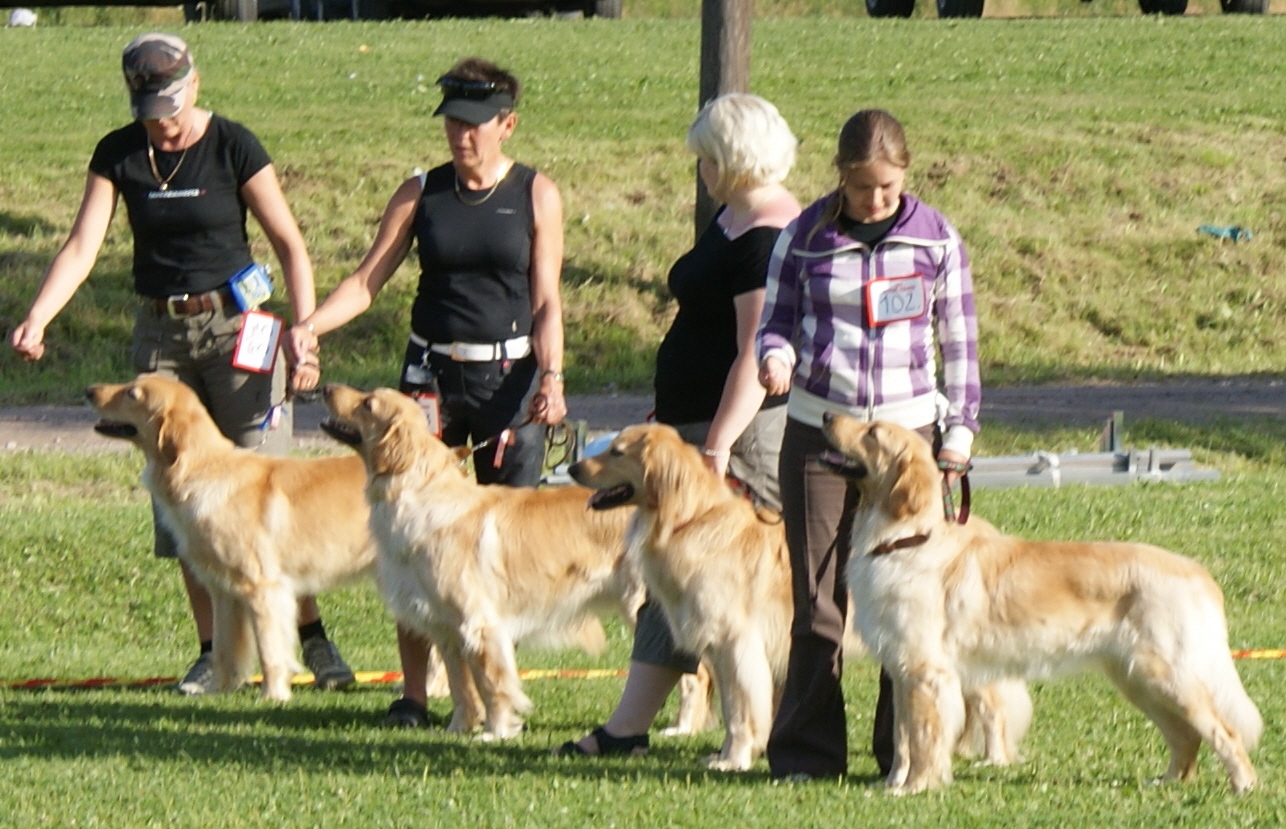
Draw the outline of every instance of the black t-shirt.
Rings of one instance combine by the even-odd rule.
[[[735,296],[765,287],[769,259],[780,229],[769,227],[756,227],[729,241],[715,218],[690,250],[677,260],[669,272],[668,288],[679,304],[677,313],[657,353],[655,381],[655,416],[659,422],[673,424],[704,422],[715,416],[730,369],[737,355]],[[764,407],[783,404],[784,395],[766,399]]]
[[[245,222],[247,208],[239,190],[249,179],[272,162],[257,138],[242,125],[213,115],[205,134],[184,153],[154,150],[157,169],[163,181],[172,175],[164,191],[149,165],[145,127],[137,121],[109,133],[97,144],[88,169],[114,183],[124,201],[134,238],[133,274],[137,294],[154,297],[214,290],[252,261]]]
[[[493,191],[468,191],[457,196],[455,168],[449,163],[428,171],[413,223],[422,273],[412,311],[412,331],[431,342],[498,342],[532,333],[532,307],[530,285],[531,250],[534,234],[532,187],[536,171],[515,163]]]

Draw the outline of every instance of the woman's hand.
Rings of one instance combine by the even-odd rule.
[[[288,360],[292,366],[297,366],[306,362],[309,357],[316,358],[320,350],[319,338],[315,334],[311,325],[306,323],[299,323],[289,329],[282,344]]]
[[[309,324],[298,324],[289,329],[283,345],[287,360],[291,367],[289,386],[293,393],[306,392],[315,389],[320,381],[321,372],[319,355],[320,351],[320,342]]]
[[[968,457],[954,451],[942,449],[938,455],[938,460],[944,462],[956,465],[961,469],[965,468],[969,461]],[[954,485],[963,473],[954,469],[943,470],[944,478],[948,486]]]
[[[25,321],[16,327],[9,338],[13,349],[26,361],[35,361],[41,359],[45,350],[43,342],[44,329]]]
[[[759,381],[764,387],[768,395],[775,396],[787,393],[790,387],[791,377],[790,369],[779,358],[768,356],[761,362],[759,373]]]
[[[549,425],[557,425],[565,419],[567,410],[564,394],[564,383],[560,372],[544,371],[541,375],[538,393],[533,396],[529,409],[529,415],[533,423]]]

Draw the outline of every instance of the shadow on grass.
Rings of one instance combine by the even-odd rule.
[[[160,689],[105,691],[48,691],[8,693],[0,712],[0,760],[17,759],[54,761],[121,758],[160,763],[180,761],[240,768],[252,773],[290,771],[391,776],[413,769],[428,778],[526,774],[555,775],[593,780],[608,779],[667,780],[680,776],[694,785],[760,786],[771,780],[762,760],[752,772],[731,775],[706,769],[703,758],[717,748],[720,732],[654,746],[645,758],[554,757],[536,733],[505,742],[490,742],[447,734],[444,729],[396,730],[379,728],[388,691],[379,688],[324,695],[301,691],[289,705],[259,704],[249,689],[220,698],[186,699]],[[846,779],[849,785],[877,782],[874,776],[853,775]]]
[[[6,211],[0,211],[0,234],[12,235],[22,237],[31,237],[41,235],[48,235],[54,233],[57,229],[54,225],[42,217],[31,215],[20,215]]]

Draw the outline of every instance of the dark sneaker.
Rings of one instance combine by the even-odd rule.
[[[403,697],[394,701],[390,706],[383,722],[383,727],[394,728],[427,728],[435,722],[435,718],[429,712],[425,706],[414,700]]]
[[[354,683],[356,679],[352,671],[342,658],[334,644],[325,639],[314,637],[302,642],[303,659],[306,667],[314,675],[314,687],[321,690],[334,690],[343,688]]]
[[[180,682],[174,687],[178,693],[188,696],[197,696],[212,692],[214,688],[214,675],[212,659],[212,653],[205,652],[192,664]]]

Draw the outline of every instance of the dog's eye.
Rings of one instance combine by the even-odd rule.
[[[142,392],[140,388],[136,386],[132,386],[129,388],[128,395],[132,400],[141,400],[142,396]]]
[[[608,452],[609,456],[616,457],[621,457],[626,453],[621,449],[615,446],[610,446]]]

